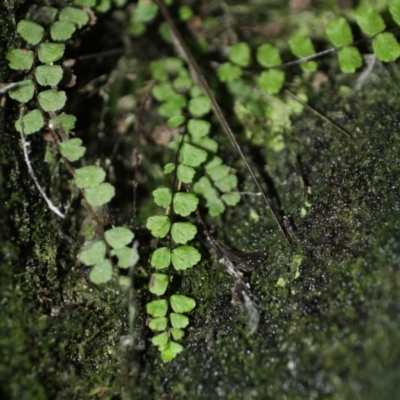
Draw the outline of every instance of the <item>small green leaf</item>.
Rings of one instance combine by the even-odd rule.
[[[189,324],[189,318],[185,315],[176,313],[172,313],[168,316],[170,317],[172,327],[177,328],[184,328],[188,326]]]
[[[184,183],[191,183],[193,180],[195,174],[195,170],[191,167],[187,166],[183,164],[181,164],[178,166],[177,175],[179,180]]]
[[[157,273],[153,273],[150,278],[149,287],[149,291],[154,294],[158,296],[160,296],[164,294],[168,286],[169,280],[167,275],[165,274]]]
[[[156,60],[151,62],[150,65],[150,71],[153,78],[154,79],[160,81],[166,81],[168,78],[168,72],[165,66],[165,62],[161,59],[162,60]]]
[[[197,209],[199,201],[198,197],[192,193],[184,193],[180,192],[175,194],[173,200],[173,204],[174,212],[179,215],[183,216],[187,216]]]
[[[280,277],[277,282],[276,285],[276,286],[281,287],[285,287],[286,283],[286,282],[284,278]]]
[[[166,346],[168,342],[169,339],[168,332],[164,332],[155,336],[151,339],[154,346]]]
[[[182,113],[182,109],[183,105],[178,101],[173,100],[165,102],[158,107],[158,110],[160,114],[161,115],[168,118],[176,116],[178,116]]]
[[[161,102],[162,101],[166,101],[176,95],[176,94],[170,82],[161,82],[159,83],[153,87],[152,92],[152,96],[157,100]]]
[[[146,226],[151,232],[154,237],[164,238],[168,233],[170,229],[170,221],[168,216],[152,216],[147,219],[147,223]]]
[[[171,256],[173,266],[177,270],[185,270],[191,268],[199,262],[201,258],[201,256],[197,249],[191,246],[182,246],[175,248],[172,252],[172,258]]]
[[[161,317],[165,317],[168,309],[168,304],[167,300],[155,300],[146,304],[146,313],[156,318]]]
[[[79,159],[83,156],[86,150],[86,148],[82,146],[81,147],[82,141],[82,140],[78,138],[74,138],[63,142],[59,145],[59,149],[61,154],[71,162],[77,161]]]
[[[201,117],[208,113],[211,109],[211,101],[208,97],[204,96],[200,96],[190,100],[188,104],[188,109],[191,114],[196,117]]]
[[[352,46],[346,46],[338,50],[338,56],[339,64],[342,71],[346,73],[352,73],[358,68],[362,66],[363,62],[362,57],[359,51],[356,47]]]
[[[245,67],[249,65],[250,61],[250,48],[248,44],[244,42],[240,42],[233,46],[230,50],[228,56],[230,61],[242,67]]]
[[[123,247],[121,248],[112,250],[110,254],[117,257],[118,259],[118,267],[126,269],[136,264],[139,259],[139,256],[137,250],[133,248]]]
[[[187,74],[185,69],[182,69],[177,77],[174,79],[173,84],[174,89],[179,93],[183,93],[187,92],[190,88],[192,86],[193,82],[189,75]]]
[[[264,44],[259,47],[258,47],[256,56],[258,63],[267,68],[279,66],[282,62],[278,49],[274,46],[270,44]]]
[[[114,249],[118,249],[123,247],[127,245],[131,242],[134,237],[134,234],[128,229],[124,227],[118,227],[107,230],[104,234],[106,242]],[[87,168],[89,167],[85,167],[83,168]],[[101,168],[100,169],[104,172]]]
[[[136,8],[134,11],[134,19],[137,21],[144,22],[148,22],[154,19],[157,14],[158,8],[156,4],[145,0],[139,0]]]
[[[150,264],[157,269],[164,269],[168,267],[169,267],[171,259],[171,253],[170,249],[166,247],[163,247],[156,250],[151,254],[150,259]]]
[[[310,38],[302,36],[294,36],[289,39],[289,45],[292,52],[295,55],[299,58],[307,57],[315,54],[315,50]],[[310,61],[312,62],[306,62],[301,64],[301,68],[305,71],[313,71],[318,68],[316,62]]]
[[[18,23],[17,27],[17,31],[25,41],[32,45],[36,45],[37,44],[42,40],[44,33],[44,28],[40,25],[34,22],[26,20],[22,20]]]
[[[40,104],[44,111],[48,112],[53,111],[57,111],[64,107],[67,99],[65,91],[59,91],[52,89],[43,91],[38,94],[38,100]]]
[[[152,192],[154,199],[155,203],[160,206],[166,208],[170,205],[172,198],[172,193],[171,189],[163,187],[157,189]]]
[[[16,70],[27,70],[31,69],[33,62],[34,57],[34,53],[30,50],[22,49],[13,49],[8,51],[6,57],[9,62],[9,68]]]
[[[195,85],[191,87],[190,92],[190,97],[192,98],[196,98],[202,96],[203,96],[204,93],[202,88],[200,86],[196,85]]]
[[[74,128],[75,126],[76,118],[75,116],[63,113],[49,120],[49,127],[52,129],[56,130],[60,130],[62,133],[67,134],[71,132]]]
[[[215,140],[208,137],[196,138],[192,137],[192,143],[206,151],[210,153],[216,153],[218,149],[218,144]]]
[[[260,89],[264,91],[269,94],[275,94],[279,92],[283,86],[285,79],[285,75],[284,71],[277,69],[270,69],[262,72],[259,78],[259,83]]]
[[[223,164],[216,164],[215,161],[217,159],[222,162],[222,160],[218,157],[213,157],[215,158],[211,162],[206,165],[205,169],[207,173],[211,178],[214,181],[221,179],[229,174],[229,167]]]
[[[15,127],[18,132],[22,132],[26,135],[34,133],[40,130],[44,126],[44,122],[42,114],[39,110],[33,110],[24,115],[21,122],[21,118],[15,122]]]
[[[196,236],[197,230],[196,226],[189,222],[177,222],[172,224],[171,233],[173,239],[176,243],[180,244],[184,244],[191,240]]]
[[[96,4],[96,0],[74,0],[74,4],[75,4],[82,7],[86,7],[90,8],[95,6]]]
[[[162,349],[161,354],[161,358],[163,362],[168,362],[175,358],[177,354],[178,354],[183,351],[183,346],[182,346],[178,343],[171,341]]]
[[[89,16],[87,12],[81,9],[80,9],[73,7],[64,7],[61,11],[59,16],[59,20],[61,21],[65,21],[74,23],[78,28],[81,28],[88,23],[89,19]]]
[[[35,68],[35,76],[39,84],[43,86],[56,86],[61,80],[63,76],[63,68],[59,65],[42,65]]]
[[[189,7],[184,5],[179,8],[179,17],[182,22],[185,22],[189,20],[194,14],[192,8]]]
[[[237,184],[237,179],[236,175],[230,174],[229,174],[214,182],[216,187],[222,192],[229,192],[236,188]]]
[[[131,280],[129,276],[119,276],[118,278],[118,282],[119,286],[123,289],[126,289],[131,287]]]
[[[101,13],[105,13],[109,11],[111,7],[111,1],[109,0],[100,0],[98,3],[98,4],[95,9],[97,12]],[[127,1],[125,0],[120,0],[120,2]],[[114,4],[115,2],[119,0],[114,0]],[[117,4],[115,5],[119,6]]]
[[[187,126],[188,130],[193,137],[196,138],[201,138],[209,134],[211,126],[211,125],[208,121],[197,119],[190,119],[188,122]]]
[[[74,170],[74,177],[76,185],[80,188],[94,188],[100,185],[104,181],[106,173],[101,167],[91,165]]]
[[[94,265],[94,266],[90,272],[89,277],[89,278],[93,283],[98,284],[106,283],[110,281],[112,277],[112,266],[110,260],[107,259],[102,262],[98,264]]]
[[[57,21],[52,24],[50,32],[52,40],[57,41],[64,41],[69,40],[72,36],[76,29],[75,25],[73,22],[69,21]]]
[[[230,192],[232,193],[226,193],[221,196],[222,200],[228,205],[230,206],[234,206],[238,204],[241,198],[241,197],[240,193],[234,192]]]
[[[39,60],[43,63],[49,63],[49,64],[57,61],[63,57],[65,49],[65,45],[60,43],[43,43],[39,45],[38,56]]]
[[[329,22],[325,28],[325,31],[329,39],[333,45],[338,47],[348,45],[353,42],[353,37],[351,29],[346,19],[342,17],[337,18],[333,19]]]
[[[387,62],[391,62],[397,60],[400,55],[400,46],[394,35],[392,33],[386,32],[387,33],[382,33],[373,38],[372,42],[372,46],[375,53],[377,57],[380,61]]]
[[[80,261],[86,265],[89,266],[102,263],[105,257],[106,253],[106,243],[102,240],[93,243],[86,246],[80,251],[79,256]]]
[[[176,328],[172,328],[171,327],[170,332],[174,340],[179,340],[183,338],[184,336],[184,331],[182,329]]]
[[[186,119],[184,116],[180,115],[175,115],[177,116],[173,116],[168,119],[167,124],[172,128],[174,128],[182,125],[186,120]]]
[[[384,30],[386,26],[382,18],[376,10],[370,5],[365,4],[357,8],[355,15],[356,21],[362,31],[367,35],[372,36]]]
[[[218,69],[217,71],[217,75],[220,81],[223,82],[232,82],[236,80],[242,75],[242,68],[229,62],[224,62],[226,63],[221,64]]]
[[[107,203],[114,197],[115,193],[115,188],[111,184],[107,183],[103,183],[98,186],[94,188],[84,188],[84,195],[89,204],[93,206],[101,206]]]
[[[173,163],[168,163],[164,166],[164,170],[163,171],[165,175],[172,173],[175,169],[175,164]]]
[[[155,318],[150,320],[149,325],[148,325],[151,330],[156,331],[163,331],[166,329],[168,321],[168,318],[166,317],[163,317],[159,318]]]
[[[400,25],[400,0],[390,0],[389,5],[389,10],[391,14],[394,21],[399,25]]]
[[[180,154],[182,163],[189,166],[193,167],[197,167],[205,161],[207,157],[207,152],[197,147],[187,143],[184,143],[182,147],[181,152]]]
[[[170,303],[172,308],[175,313],[188,313],[192,311],[195,308],[196,304],[195,300],[189,297],[182,295],[172,295],[170,298]]]
[[[25,103],[32,99],[32,98],[34,94],[34,88],[35,90],[34,84],[32,80],[24,80],[20,82],[19,81],[17,87],[9,91],[9,96],[13,99],[22,103]]]

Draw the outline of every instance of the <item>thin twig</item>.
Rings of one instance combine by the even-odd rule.
[[[220,108],[199,67],[171,18],[167,9],[161,0],[155,0],[161,11],[173,34],[178,40],[187,57],[189,63],[196,73],[201,86],[211,101],[213,110],[215,114],[230,140],[232,144],[236,149],[246,166],[259,191],[262,195],[265,202],[277,224],[281,232],[289,245],[290,241],[284,229],[277,216],[273,210],[253,171],[245,157],[240,147],[235,138],[233,133]]]

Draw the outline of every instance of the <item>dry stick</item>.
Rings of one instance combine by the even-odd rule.
[[[161,11],[173,34],[177,39],[186,55],[189,64],[197,74],[201,86],[211,101],[213,110],[220,123],[224,129],[232,144],[235,147],[246,166],[259,191],[262,195],[280,230],[289,245],[290,245],[289,239],[277,216],[273,210],[252,169],[246,159],[239,145],[236,140],[230,127],[225,118],[200,69],[172,20],[167,9],[161,0],[155,0]]]
[[[351,138],[352,137],[350,133],[349,133],[344,129],[338,125],[333,121],[329,118],[302,100],[288,89],[285,89],[285,92],[291,96],[294,99],[313,113],[326,122],[330,124],[338,131],[342,134],[349,138]]]

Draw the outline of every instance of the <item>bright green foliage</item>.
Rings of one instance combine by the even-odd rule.
[[[13,99],[22,103],[25,103],[32,99],[32,98],[34,94],[34,84],[32,80],[24,80],[20,82],[19,82],[16,88],[13,89],[9,91],[9,96]]]
[[[250,61],[250,54],[251,54],[249,45],[248,44],[244,42],[240,42],[240,43],[235,44],[230,50],[228,54],[229,60],[234,63],[242,67],[245,67],[249,65]]]
[[[195,174],[195,170],[192,167],[184,165],[185,164],[181,164],[178,166],[177,175],[179,180],[184,183],[191,183],[193,180]]]
[[[111,1],[109,0],[99,0],[98,3],[98,4],[95,9],[97,12],[101,13],[105,13],[110,10],[111,6]]]
[[[181,246],[176,248],[172,251],[172,255],[171,259],[173,265],[176,270],[185,270],[191,268],[199,262],[201,258],[201,256],[197,249],[191,246]]]
[[[33,63],[34,55],[31,50],[21,49],[15,49],[8,51],[6,57],[9,62],[9,68],[16,70],[27,70],[31,69]]]
[[[218,77],[221,82],[231,82],[237,80],[242,74],[242,70],[240,67],[229,62],[224,62],[226,63],[221,64],[217,72]]]
[[[176,94],[170,82],[165,81],[159,83],[153,87],[152,92],[153,97],[157,100],[161,102],[162,101],[166,101],[172,97]],[[162,71],[166,72],[166,71],[163,67]],[[158,62],[154,65],[158,66]]]
[[[75,126],[76,118],[75,116],[63,113],[51,119],[50,118],[49,125],[51,129],[60,130],[62,133],[67,134],[71,132],[74,128]]]
[[[190,92],[190,97],[193,98],[199,97],[203,95],[203,90],[200,86],[196,85],[195,85],[191,87]]]
[[[104,259],[106,254],[106,243],[102,240],[90,244],[81,250],[79,256],[80,261],[86,265],[90,266],[101,263]]]
[[[372,43],[373,50],[379,60],[385,62],[391,62],[397,60],[400,55],[400,46],[398,42],[392,33],[386,32],[387,33],[382,33],[373,38]]]
[[[65,104],[67,99],[65,91],[59,91],[52,89],[38,93],[38,99],[39,103],[43,110],[47,112],[54,111],[58,111],[63,108]]]
[[[165,60],[155,60],[150,63],[150,71],[152,75],[153,79],[160,81],[166,81],[168,78],[168,72],[165,66]]]
[[[167,122],[168,126],[172,127],[173,128],[180,126],[186,121],[186,118],[184,116],[180,115],[176,115],[169,118]]]
[[[39,47],[38,52],[38,56],[39,60],[43,63],[52,63],[57,61],[63,57],[65,49],[65,45],[61,43],[42,43]]]
[[[124,227],[117,227],[107,230],[104,235],[106,242],[114,249],[119,249],[127,245],[131,242],[134,237],[134,234],[128,229]]]
[[[92,7],[96,5],[96,0],[74,0],[74,4],[75,4],[82,7],[88,7],[88,8]]]
[[[399,25],[400,25],[400,0],[391,0],[389,3],[389,10],[395,22]]]
[[[263,66],[267,68],[279,66],[282,62],[279,52],[277,48],[269,44],[264,44],[259,47],[258,47],[256,55],[257,61]]]
[[[80,168],[75,170],[74,173],[75,184],[80,188],[95,188],[103,182],[105,178],[105,172],[101,167],[93,166],[88,166]]]
[[[168,342],[169,337],[167,332],[163,332],[165,333],[162,333],[153,337],[152,340],[153,345],[158,346],[166,346]]]
[[[114,197],[115,193],[115,188],[108,183],[103,183],[98,186],[94,188],[84,188],[84,195],[89,204],[93,206],[101,206],[107,203]]]
[[[362,57],[359,51],[356,47],[352,46],[346,46],[338,50],[338,58],[340,67],[343,72],[348,73],[352,73],[358,68],[362,66],[363,62]]]
[[[204,96],[200,96],[190,100],[188,104],[188,109],[191,114],[195,117],[201,117],[205,115],[210,112],[211,108],[211,101],[208,97]]]
[[[206,207],[209,208],[209,214],[212,216],[216,216],[221,214],[225,209],[225,207],[223,203],[220,199],[216,190],[211,184],[211,183],[207,176],[202,176],[199,181],[194,184],[193,189],[194,192],[203,196],[206,200]]]
[[[216,153],[218,149],[218,144],[215,140],[208,137],[199,138],[195,138],[193,137],[191,141],[194,144],[200,148],[210,153]]]
[[[205,136],[209,134],[211,126],[211,125],[208,121],[196,119],[190,119],[187,124],[188,130],[193,137],[196,138],[200,138]]]
[[[163,247],[156,250],[151,254],[150,259],[150,265],[157,269],[164,269],[168,267],[169,267],[171,260],[171,253],[170,249],[166,247]]]
[[[222,164],[222,159],[219,157],[215,156],[205,167],[205,169],[208,175],[215,181],[220,179],[224,177],[229,174],[229,169],[226,165]]]
[[[221,196],[222,200],[229,206],[236,206],[239,202],[241,198],[241,197],[240,193],[236,192],[232,192],[230,193],[226,193]]]
[[[151,2],[144,0],[139,0],[136,8],[134,11],[134,17],[135,21],[139,22],[148,22],[152,20],[153,20],[157,13],[158,9],[157,5]]]
[[[315,54],[315,49],[312,43],[310,38],[302,36],[294,36],[289,39],[289,45],[291,50],[293,54],[300,58],[307,57]],[[302,69],[306,71],[313,71],[317,69],[317,64],[312,61],[311,62],[303,63],[301,65]]]
[[[329,39],[333,44],[333,45],[338,47],[348,45],[353,42],[353,37],[351,29],[346,19],[342,17],[340,17],[331,20],[326,26],[325,31]]]
[[[61,21],[65,21],[74,23],[78,28],[81,28],[88,23],[89,19],[89,16],[87,12],[81,9],[76,8],[72,7],[64,7],[61,11],[59,16],[59,20]]]
[[[222,192],[228,192],[234,189],[237,185],[237,176],[232,174],[229,174],[214,182],[216,187]]]
[[[173,86],[176,91],[180,93],[184,93],[188,91],[192,85],[193,84],[192,80],[188,74],[187,73],[185,69],[182,69],[179,73],[179,75],[175,78],[173,82]]]
[[[183,338],[184,336],[184,331],[182,329],[176,328],[172,328],[171,327],[170,332],[174,340],[179,340]]]
[[[149,287],[149,291],[154,294],[160,296],[164,294],[168,286],[169,280],[168,281],[168,276],[165,274],[157,273],[153,273],[150,278]]]
[[[110,281],[112,277],[112,266],[110,260],[106,259],[104,261],[100,263],[95,265],[92,269],[89,275],[90,280],[94,283],[97,284],[101,284],[106,283]]]
[[[26,20],[22,20],[18,23],[17,27],[17,31],[26,42],[32,45],[36,45],[37,44],[42,40],[44,33],[44,28],[40,25],[36,23]]]
[[[274,94],[278,93],[281,89],[284,83],[285,79],[285,75],[284,71],[277,69],[271,69],[262,72],[259,78],[258,84],[259,84],[261,90],[262,90],[269,94]]]
[[[86,148],[82,146],[81,147],[82,141],[82,140],[78,138],[74,138],[63,142],[59,145],[59,149],[61,154],[71,162],[77,161],[79,159],[83,156],[86,150]]]
[[[155,318],[164,317],[166,316],[168,308],[168,303],[166,300],[160,299],[162,300],[155,300],[150,302],[146,304],[146,312],[150,315]]]
[[[23,116],[22,121],[20,119],[15,122],[15,127],[18,132],[22,132],[27,135],[34,133],[40,130],[44,126],[44,122],[42,114],[39,110],[34,110],[29,112]]]
[[[386,26],[382,18],[376,10],[372,6],[368,5],[363,5],[358,7],[355,14],[356,21],[360,28],[366,35],[371,36],[375,35],[384,30]]]
[[[195,300],[189,297],[182,295],[172,295],[170,299],[170,303],[172,308],[175,313],[187,313],[191,311],[195,308],[196,304]]]
[[[189,20],[193,15],[194,14],[192,9],[190,7],[186,6],[181,6],[179,9],[179,14],[180,20],[184,22]]]
[[[176,355],[183,351],[183,347],[178,343],[171,341],[163,347],[161,353],[161,357],[163,361],[164,362],[168,362],[172,360],[172,359],[176,357]]]
[[[149,323],[149,328],[154,331],[163,331],[166,329],[168,321],[168,318],[166,317],[162,317],[160,318],[156,318],[152,319]]]
[[[147,219],[147,222],[146,227],[151,231],[152,235],[156,237],[163,238],[168,234],[170,227],[170,221],[168,217],[169,216],[152,216]]]
[[[59,65],[42,65],[35,68],[35,77],[38,83],[43,86],[56,86],[61,80],[63,76],[63,68]]]
[[[170,317],[172,327],[177,328],[184,328],[188,326],[189,324],[189,318],[182,314],[172,313],[168,316]]]
[[[171,230],[171,234],[174,241],[179,244],[186,244],[186,243],[194,238],[197,232],[197,230],[196,226],[189,222],[177,222],[172,224]]]
[[[174,212],[179,215],[183,216],[187,216],[197,209],[199,201],[198,197],[192,193],[187,193],[179,192],[174,195],[173,204]]]
[[[136,264],[136,263],[139,259],[139,256],[137,250],[133,248],[123,247],[121,248],[115,249],[110,252],[111,256],[116,256],[118,259],[118,267],[126,269]]]
[[[184,143],[180,152],[181,162],[186,165],[193,167],[197,167],[205,161],[207,157],[207,152],[199,148],[188,143]]]
[[[155,203],[160,206],[166,208],[170,205],[172,198],[172,193],[171,189],[162,187],[153,191],[153,195]]]
[[[173,163],[167,163],[164,167],[163,171],[165,175],[172,173],[175,169],[175,164]]]
[[[51,38],[55,41],[64,41],[69,40],[72,36],[76,29],[75,25],[73,22],[69,21],[56,21],[56,22],[52,24],[50,32],[51,36]]]

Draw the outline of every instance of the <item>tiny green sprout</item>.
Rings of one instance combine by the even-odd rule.
[[[115,195],[115,188],[111,184],[107,183],[103,183],[98,186],[94,188],[84,188],[84,195],[89,204],[93,206],[101,206],[109,202]]]
[[[101,284],[106,283],[110,281],[112,277],[112,266],[110,260],[106,259],[100,263],[95,265],[94,266],[90,272],[89,277],[92,282],[96,284]]]
[[[286,280],[284,278],[280,277],[277,282],[276,285],[276,286],[281,287],[285,287],[286,285]]]
[[[197,232],[197,230],[196,226],[189,222],[177,222],[172,224],[171,230],[171,234],[174,241],[179,244],[186,244],[186,243],[194,238]]]
[[[101,184],[104,180],[106,175],[104,170],[100,167],[94,166],[87,166],[75,170],[74,173],[75,184],[80,188],[94,188]]]
[[[176,270],[185,270],[191,268],[199,262],[201,258],[201,256],[197,249],[191,246],[182,246],[175,248],[172,252],[171,260],[173,265]]]

